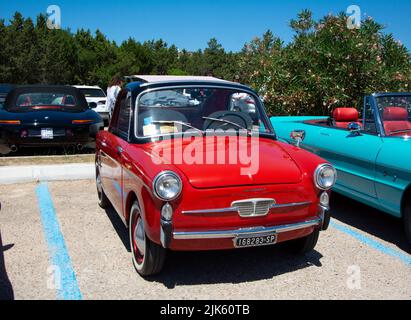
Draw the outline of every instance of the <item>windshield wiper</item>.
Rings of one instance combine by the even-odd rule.
[[[223,123],[232,125],[240,129],[246,130],[248,134],[252,135],[251,134],[251,130],[247,129],[247,128],[240,125],[234,122],[228,120],[215,118],[207,117],[203,117],[204,120],[209,120]]]
[[[193,129],[198,132],[200,132],[203,137],[204,135],[204,134],[203,130],[197,128],[188,123],[187,123],[180,121],[167,120],[163,120],[161,121],[153,121],[150,123],[155,124],[176,124],[188,127],[189,128]]]

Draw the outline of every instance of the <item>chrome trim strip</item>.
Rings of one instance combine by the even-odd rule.
[[[287,232],[294,231],[316,226],[320,226],[322,223],[322,219],[318,217],[318,219],[307,221],[300,223],[284,225],[266,228],[267,227],[260,227],[244,229],[228,230],[217,231],[189,232],[173,232],[173,238],[177,240],[209,239],[229,239],[239,237],[243,237],[262,236],[272,234],[278,234]]]
[[[212,209],[198,210],[182,211],[182,214],[184,215],[188,215],[205,214],[224,213],[231,212],[237,212],[238,214],[238,209],[234,207],[228,207],[230,208]]]
[[[205,214],[226,213],[233,212],[238,213],[238,208],[236,207],[227,207],[229,208],[212,209],[196,210],[182,211],[183,216],[184,215],[190,215]],[[274,204],[272,205],[270,210],[274,209],[279,209],[291,207],[296,207],[310,205],[312,204],[311,200],[306,202],[301,202],[285,204]]]
[[[275,204],[270,208],[273,209],[278,209],[283,208],[294,207],[310,205],[313,203],[310,201],[308,201],[306,202],[291,203],[287,204]]]

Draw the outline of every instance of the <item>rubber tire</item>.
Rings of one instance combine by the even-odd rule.
[[[135,258],[134,252],[133,237],[133,230],[132,226],[135,213],[141,215],[140,209],[137,203],[134,203],[130,211],[129,228],[130,245],[132,257],[133,264],[135,269],[139,275],[143,277],[147,277],[158,274],[161,272],[164,266],[166,257],[166,250],[162,246],[158,245],[150,240],[145,233],[145,251],[144,260],[141,266],[138,264]]]
[[[97,186],[97,192],[99,201],[98,202],[99,206],[103,209],[108,209],[112,207],[111,204],[110,200],[107,197],[102,186],[101,187],[101,195],[100,193]],[[99,175],[98,169],[96,172],[96,185],[98,184],[97,180],[97,176]]]
[[[411,245],[411,203],[405,206],[404,215],[404,219],[403,219],[405,231],[406,236],[409,244]]]
[[[292,240],[285,244],[288,251],[294,254],[302,255],[310,252],[313,251],[317,244],[319,239],[320,232],[319,228],[313,232],[313,233],[306,237],[294,240]]]

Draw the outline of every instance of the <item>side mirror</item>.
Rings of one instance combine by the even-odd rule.
[[[89,108],[92,109],[98,108],[97,107],[97,103],[93,102],[90,102],[89,104]]]
[[[307,133],[303,130],[295,130],[291,132],[290,136],[293,141],[295,141],[297,147],[300,147],[300,144],[304,141],[306,134]]]
[[[348,130],[353,134],[357,135],[361,135],[361,131],[362,129],[361,125],[357,124],[359,123],[353,122],[348,125]]]

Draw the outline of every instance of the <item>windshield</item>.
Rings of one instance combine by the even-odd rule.
[[[14,105],[9,107],[11,111],[22,112],[37,110],[48,110],[71,111],[75,111],[80,109],[75,98],[73,95],[67,93],[49,92],[26,92],[17,96],[16,101]]]
[[[204,132],[207,130],[234,130],[257,131],[261,133],[272,134],[274,133],[269,125],[262,106],[258,99],[250,93],[231,89],[194,87],[188,87],[186,88],[166,89],[148,92],[142,95],[138,101],[138,115],[136,120],[137,128],[136,132],[137,136],[146,138],[156,136],[167,135],[190,131],[197,132]]]
[[[378,110],[381,116],[383,123],[386,135],[389,136],[395,136],[399,137],[406,136],[411,136],[411,95],[405,95],[403,96],[389,96],[379,97],[376,99],[377,101]]]
[[[80,90],[84,95],[87,98],[105,98],[106,96],[103,90],[99,89],[80,89]]]

